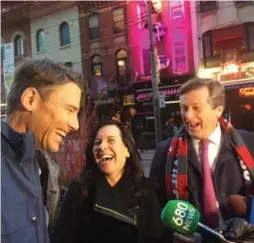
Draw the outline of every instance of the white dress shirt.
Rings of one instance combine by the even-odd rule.
[[[221,139],[221,128],[219,122],[216,128],[213,133],[209,136],[208,140],[210,141],[208,147],[208,156],[209,162],[212,172],[214,172],[216,165],[217,160],[216,159],[218,155],[220,149]],[[194,147],[196,151],[200,162],[201,162],[200,150],[199,146],[200,142],[200,140],[193,139]]]

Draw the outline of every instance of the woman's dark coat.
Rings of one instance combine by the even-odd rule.
[[[111,187],[104,176],[100,174],[88,189],[88,194],[85,198],[78,181],[72,182],[70,186],[64,202],[63,207],[56,224],[56,227],[52,236],[52,243],[94,243],[99,242],[146,243],[160,242],[160,238],[163,230],[163,227],[160,218],[161,209],[159,205],[153,184],[148,178],[142,177],[139,188],[140,189],[136,189],[134,183],[128,176],[124,175],[118,183],[113,187]]]

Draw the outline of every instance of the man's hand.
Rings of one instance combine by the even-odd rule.
[[[233,218],[231,219],[226,221],[215,230],[217,231],[223,235],[224,235],[225,238],[232,241],[243,240],[249,241],[253,240],[254,242],[254,225],[249,224],[245,219],[241,218]]]

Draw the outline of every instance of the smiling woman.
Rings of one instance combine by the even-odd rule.
[[[97,133],[94,143],[93,150],[95,160],[100,169],[105,175],[109,183],[113,186],[118,182],[122,175],[124,171],[124,167],[126,163],[126,159],[130,157],[130,154],[127,148],[122,139],[121,130],[115,125],[107,125],[100,128]]]
[[[93,171],[99,169],[106,177],[110,182],[110,179],[117,178],[115,183],[119,180],[124,172],[128,174],[133,180],[138,183],[140,179],[143,174],[140,164],[141,158],[129,129],[124,126],[124,124],[114,121],[110,120],[106,120],[98,124],[92,132],[89,137],[86,153],[87,166],[84,168],[84,172],[87,171]],[[107,155],[113,158],[105,164],[104,160],[100,159]]]
[[[99,123],[92,131],[88,139],[88,143],[86,151],[86,165],[80,177],[71,184],[63,205],[63,209],[58,219],[52,239],[52,243],[103,242],[142,242],[147,243],[157,242],[161,237],[163,228],[160,219],[161,208],[158,202],[153,183],[149,179],[144,177],[140,164],[140,156],[138,152],[133,138],[129,130],[123,124],[113,120],[106,120]]]

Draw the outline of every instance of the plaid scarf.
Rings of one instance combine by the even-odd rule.
[[[166,164],[165,179],[167,194],[168,198],[171,199],[173,198],[188,201],[189,197],[188,182],[188,167],[187,156],[188,150],[187,133],[183,125],[177,136],[174,137],[169,147],[168,156]],[[220,117],[219,122],[223,131],[228,135],[230,142],[235,150],[238,157],[238,160],[243,173],[243,177],[245,182],[246,196],[254,192],[254,188],[253,184],[254,178],[254,161],[250,154],[241,137],[238,133],[229,122],[221,118]]]

